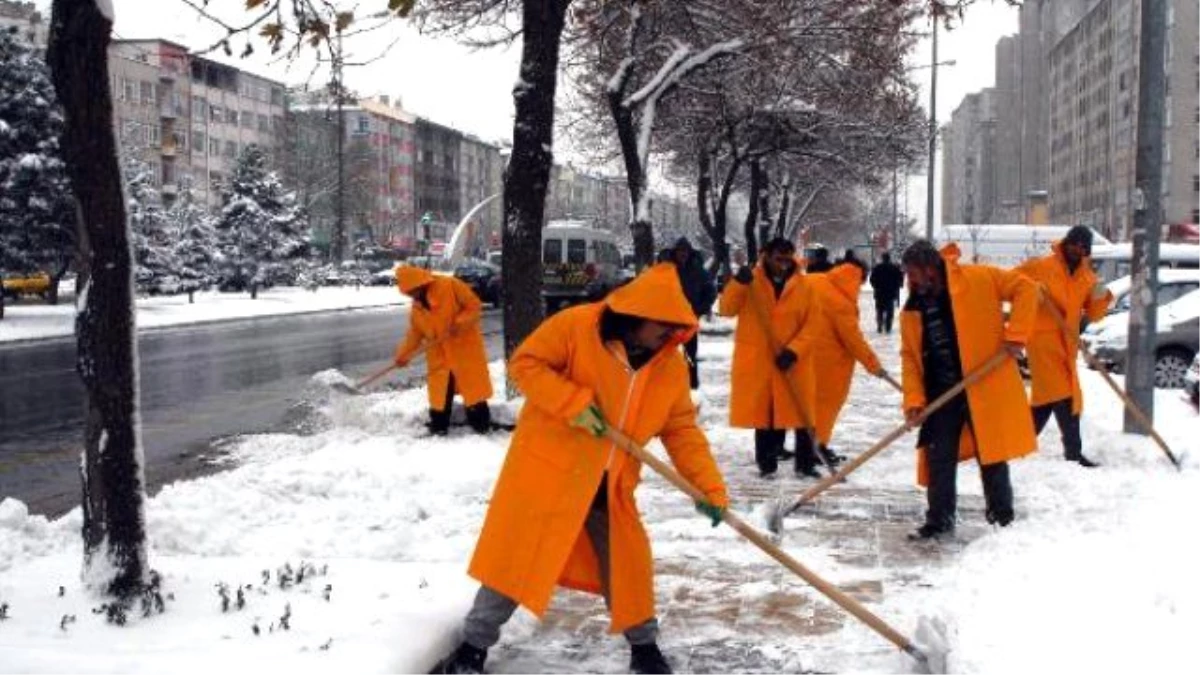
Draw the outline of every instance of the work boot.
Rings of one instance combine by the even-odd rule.
[[[843,455],[839,454],[830,448],[822,444],[818,450],[831,467],[836,467],[847,458]]]
[[[795,453],[784,448],[780,450],[778,457],[780,461],[787,461],[792,459],[795,457]]]
[[[798,463],[795,467],[795,473],[797,477],[805,477],[817,479],[823,478],[822,474],[816,469],[815,465],[808,463]]]
[[[640,645],[631,645],[630,672],[642,674],[668,674],[673,672],[672,668],[658,647],[656,643]]]
[[[931,523],[926,523],[913,532],[907,535],[908,540],[913,541],[936,541],[945,538],[953,537],[954,531],[953,525],[948,527],[935,525]]]
[[[463,641],[452,653],[438,662],[430,672],[431,674],[477,674],[482,673],[487,654],[487,649],[480,649]]]
[[[489,406],[486,400],[467,407],[465,411],[468,424],[476,433],[481,434],[489,433],[493,428]]]
[[[1099,464],[1088,458],[1081,453],[1074,455],[1065,455],[1065,460],[1075,462],[1081,466],[1087,468],[1095,468],[1100,466]]]
[[[985,514],[985,518],[989,524],[996,524],[1002,527],[1008,526],[1014,520],[1014,513],[1012,509],[988,509]]]

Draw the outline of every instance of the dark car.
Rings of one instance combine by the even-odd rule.
[[[502,292],[501,273],[499,267],[481,260],[471,260],[461,264],[454,269],[453,275],[470,286],[482,302],[492,304],[498,307],[502,301]]]

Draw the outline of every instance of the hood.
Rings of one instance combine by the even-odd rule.
[[[1056,256],[1065,263],[1066,259],[1062,249],[1066,239],[1055,240],[1051,245],[1051,249]],[[1091,269],[1090,260],[1091,262],[1091,256],[1083,256],[1078,269]]]
[[[672,250],[682,247],[686,247],[690,251],[694,251],[689,239],[685,235],[676,240],[672,247]]]
[[[853,301],[858,297],[863,281],[863,274],[861,268],[853,263],[846,263],[835,266],[832,270],[824,273],[829,282],[843,295]]]
[[[434,278],[431,272],[423,268],[408,265],[397,267],[396,273],[397,286],[402,293],[409,294],[414,290],[432,283]]]
[[[687,340],[698,327],[698,322],[684,293],[674,263],[659,263],[648,268],[627,284],[611,292],[604,301],[611,311],[661,322],[689,327]]]

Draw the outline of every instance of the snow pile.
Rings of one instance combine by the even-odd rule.
[[[407,304],[407,300],[392,287],[364,287],[357,289],[348,286],[323,288],[316,292],[290,287],[278,287],[259,291],[258,298],[251,300],[248,293],[197,292],[191,304],[186,295],[160,296],[137,299],[137,326],[142,330],[211,322],[351,309],[386,308]],[[74,333],[75,307],[68,305],[21,304],[7,307],[5,320],[0,321],[0,342],[70,336]]]

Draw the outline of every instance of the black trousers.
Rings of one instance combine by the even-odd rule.
[[[446,434],[449,430],[454,397],[456,393],[454,376],[451,372],[447,385],[446,398],[442,410],[430,409],[430,420],[428,427],[431,432],[439,435]],[[465,409],[468,424],[478,433],[488,433],[491,429],[491,423],[490,408],[486,400],[470,406]]]
[[[796,471],[801,472],[812,470],[821,463],[816,453],[816,444],[807,429],[801,428],[795,429],[795,448],[794,467]]]
[[[783,449],[786,436],[786,430],[774,429],[755,429],[755,460],[760,471],[765,474],[771,474],[777,471],[779,457]]]
[[[698,347],[698,331],[695,335],[683,345],[689,370],[690,384],[691,389],[695,390],[699,388],[697,353]]]
[[[885,302],[879,300],[875,301],[876,309],[877,333],[891,333],[893,324],[896,304],[894,300],[889,299]]]
[[[1078,460],[1082,454],[1082,443],[1080,429],[1080,417],[1072,413],[1072,398],[1068,398],[1031,408],[1036,433],[1040,434],[1053,414],[1061,433],[1064,451],[1064,457],[1069,460]]]
[[[964,398],[948,404],[929,417],[922,430],[929,475],[927,490],[928,509],[925,523],[943,530],[953,529],[956,515],[956,482],[959,444],[963,428],[970,424],[970,413]],[[1013,495],[1007,462],[980,466],[988,522],[998,521],[1005,524],[1013,518]]]

